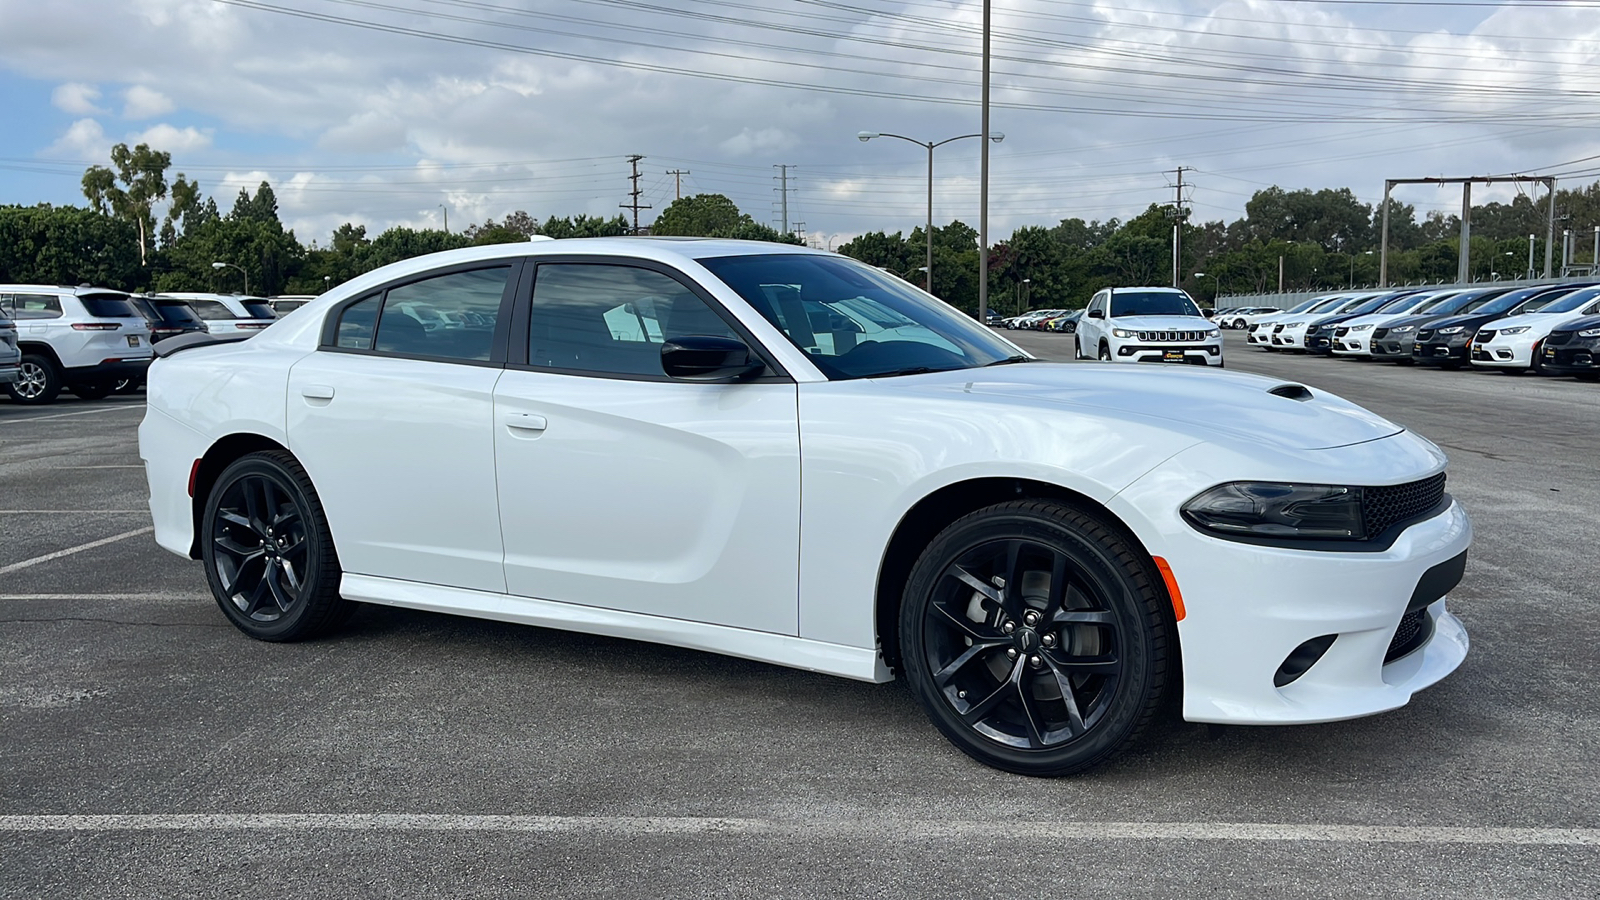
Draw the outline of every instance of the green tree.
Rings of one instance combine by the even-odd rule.
[[[721,194],[698,194],[678,198],[660,214],[650,228],[651,235],[717,237],[726,236],[741,225],[754,222],[747,214],[742,213],[732,200]]]
[[[146,276],[135,250],[137,231],[134,222],[89,209],[43,204],[34,207],[0,206],[0,282],[56,284],[90,284],[129,289],[143,286]]]
[[[166,197],[168,190],[165,174],[171,163],[171,153],[153,150],[143,142],[130,151],[126,144],[119,143],[111,149],[112,168],[92,166],[85,172],[81,183],[84,194],[96,211],[130,221],[136,225],[140,264],[146,265],[149,238],[156,232],[152,206]]]

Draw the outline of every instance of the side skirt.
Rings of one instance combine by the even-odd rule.
[[[353,601],[451,614],[664,644],[726,655],[869,682],[886,682],[894,679],[876,651],[790,636],[545,600],[347,573],[341,577],[341,595]]]

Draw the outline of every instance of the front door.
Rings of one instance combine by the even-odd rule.
[[[495,441],[507,587],[516,595],[792,635],[798,629],[799,453],[796,386],[786,378],[769,377],[738,384],[698,384],[671,380],[661,369],[662,340],[690,334],[742,337],[704,296],[659,267],[595,261],[540,263],[537,270],[526,339],[527,366],[510,366],[495,391]]]

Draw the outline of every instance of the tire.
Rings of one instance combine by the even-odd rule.
[[[1102,340],[1099,348],[1098,355],[1098,360],[1104,362],[1110,362],[1112,359],[1108,343]]]
[[[33,405],[52,403],[64,387],[60,371],[52,359],[44,355],[29,353],[22,356],[20,362],[20,376],[17,382],[5,385],[6,393],[14,402]]]
[[[1075,360],[1084,360],[1085,358],[1081,350],[1081,344],[1076,336],[1074,336],[1074,356]]]
[[[1532,354],[1530,360],[1530,367],[1529,371],[1536,375],[1544,375],[1543,356],[1543,340],[1537,342],[1532,349]]]
[[[280,450],[248,454],[228,466],[217,479],[207,498],[201,522],[201,549],[208,583],[224,615],[246,635],[262,641],[285,642],[312,638],[341,625],[355,606],[337,594],[341,570],[326,519],[310,479],[293,456]]]
[[[85,400],[98,400],[109,396],[112,392],[114,384],[109,382],[92,382],[71,385],[67,388],[76,396]]]
[[[1061,777],[1099,765],[1137,740],[1161,708],[1168,684],[1172,641],[1169,608],[1152,561],[1103,521],[1061,502],[1024,500],[990,506],[958,520],[937,536],[915,564],[903,596],[900,635],[906,681],[934,725],[964,753],[992,767],[1025,775]]]

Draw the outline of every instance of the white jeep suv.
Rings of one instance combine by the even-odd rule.
[[[209,333],[218,335],[253,334],[271,325],[278,317],[267,299],[245,295],[181,292],[164,292],[158,296],[185,300],[204,322]]]
[[[98,399],[108,395],[119,380],[142,377],[153,356],[148,323],[123,292],[86,286],[72,287],[28,285],[0,285],[0,305],[14,322],[21,356],[18,379],[4,387],[13,402],[32,404],[52,403],[64,386],[83,399]]]
[[[1181,289],[1160,287],[1105,288],[1093,296],[1078,324],[1075,339],[1078,358],[1123,362],[1167,362],[1217,366],[1224,365],[1220,328],[1202,315],[1193,300]]]

